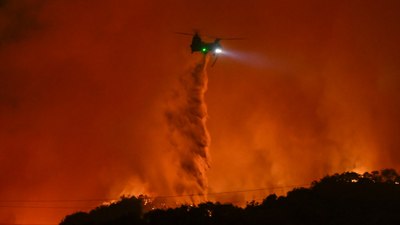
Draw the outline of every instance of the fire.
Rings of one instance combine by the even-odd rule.
[[[305,186],[328,174],[352,170],[360,173],[385,168],[399,169],[400,128],[399,23],[397,1],[370,1],[360,4],[349,1],[344,4],[294,1],[286,3],[259,0],[250,5],[245,1],[234,1],[228,5],[216,0],[210,8],[207,1],[178,1],[175,5],[159,1],[109,1],[22,1],[0,1],[0,172],[0,200],[21,200],[17,203],[0,202],[0,224],[56,224],[67,214],[81,210],[88,210],[110,199],[118,199],[122,195],[148,195],[165,205],[190,204],[206,200],[244,204],[248,201],[258,200],[271,193],[283,194],[296,186]],[[185,41],[172,35],[170,31],[199,26],[205,32],[248,37],[245,41],[226,43],[216,65],[211,68],[200,65],[201,77],[191,74],[202,59],[191,54]],[[183,111],[197,118],[181,126]],[[41,205],[32,204],[31,200],[58,200]],[[203,83],[184,86],[198,77]],[[188,91],[196,92],[196,98],[188,98]],[[167,122],[167,112],[176,123]]]

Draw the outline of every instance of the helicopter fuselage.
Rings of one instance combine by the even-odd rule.
[[[213,42],[204,42],[198,34],[195,34],[192,39],[191,48],[192,53],[196,52],[200,52],[204,54],[211,52],[214,54],[220,53],[222,48],[220,43],[220,39],[215,39],[215,41]]]

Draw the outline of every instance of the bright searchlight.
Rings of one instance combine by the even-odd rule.
[[[214,52],[217,54],[222,53],[222,49],[220,48],[216,48]]]

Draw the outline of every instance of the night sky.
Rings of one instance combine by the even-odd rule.
[[[237,0],[167,1],[123,0],[117,1],[39,0],[0,0],[0,224],[57,224],[65,215],[78,210],[87,210],[100,202],[68,202],[32,203],[33,200],[73,200],[118,198],[121,194],[178,195],[191,194],[181,180],[182,169],[176,164],[179,160],[171,147],[165,114],[179,79],[200,56],[189,52],[191,37],[173,33],[199,30],[201,34],[220,37],[242,37],[242,41],[222,41],[225,53],[220,56],[215,66],[207,69],[208,89],[205,96],[208,112],[207,126],[210,136],[210,167],[207,172],[209,193],[269,187],[286,187],[306,185],[324,175],[351,170],[362,172],[387,168],[400,169],[400,1],[353,0],[349,1],[296,1]],[[238,202],[262,197],[270,192],[212,196],[211,200]],[[290,190],[280,189],[273,192]]]

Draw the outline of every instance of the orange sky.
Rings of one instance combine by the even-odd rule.
[[[215,67],[208,69],[209,83],[206,99],[209,117],[207,123],[211,139],[210,151],[211,166],[208,172],[209,191],[214,192],[307,184],[329,173],[353,170],[360,172],[385,168],[400,168],[399,150],[400,104],[400,28],[399,1],[356,0],[352,1],[263,1],[210,0],[202,1],[130,1],[80,1],[62,0],[58,1],[2,0],[0,7],[0,223],[56,224],[65,214],[84,208],[85,202],[33,204],[4,202],[8,200],[80,199],[114,198],[122,193],[135,194],[143,192],[155,195],[174,195],[180,179],[176,156],[169,146],[168,131],[164,115],[168,102],[180,76],[186,73],[196,57],[190,54],[190,37],[175,35],[173,31],[190,32],[195,28],[209,35],[228,37],[246,37],[244,41],[222,42],[227,53],[219,58]],[[252,194],[232,196],[217,196],[218,200],[244,200],[253,198]],[[49,206],[54,208],[31,208]]]

